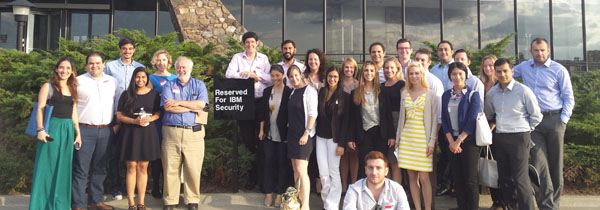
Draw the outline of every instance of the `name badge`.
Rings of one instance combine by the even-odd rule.
[[[108,83],[110,81],[108,80],[104,80],[103,83]]]
[[[448,105],[448,113],[452,112],[451,111],[451,107],[452,106]]]
[[[164,86],[165,85],[167,81],[165,80],[163,80],[159,82],[161,86]]]
[[[172,90],[173,93],[175,93],[179,94],[180,93],[180,89],[177,87],[173,87]]]

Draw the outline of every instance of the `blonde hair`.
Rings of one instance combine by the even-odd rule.
[[[344,68],[346,65],[350,65],[350,66],[354,67],[354,71],[353,78],[356,78],[356,76],[359,70],[358,67],[358,65],[354,58],[350,57],[349,57],[345,59],[342,64],[342,68],[341,70],[343,75]]]
[[[490,79],[490,77],[486,74],[485,73],[483,68],[485,67],[483,65],[486,59],[487,61],[488,59],[492,61],[492,66],[497,59],[498,58],[494,55],[486,55],[482,60],[480,70],[481,79],[483,83],[487,83]],[[492,76],[491,80],[494,82],[498,79],[495,78],[495,76]],[[494,74],[493,73],[491,74],[494,75]]]
[[[404,77],[402,71],[402,67],[400,63],[396,58],[396,57],[393,57],[393,56],[386,59],[385,59],[383,67],[385,69],[386,64],[389,62],[393,62],[395,65],[398,71],[397,70],[396,74],[393,79],[400,80],[404,80]]]
[[[157,51],[153,54],[153,55],[151,59],[151,63],[154,68],[157,69],[156,65],[158,61],[158,56],[162,54],[165,54],[165,57],[166,55],[168,62],[166,70],[167,68],[167,70],[171,67],[172,63],[172,58],[170,54],[166,50],[162,49]]]
[[[425,71],[423,67],[420,63],[416,62],[417,63],[412,63],[406,68],[407,74],[407,78],[411,69],[416,68],[421,74],[422,75],[421,80],[421,86],[425,88],[426,90],[429,87],[426,79]],[[406,82],[407,89],[409,89],[409,90],[413,88],[413,84],[409,81]]]
[[[357,105],[366,105],[365,94],[365,87],[367,80],[366,82],[364,76],[365,68],[368,66],[372,66],[375,70],[376,75],[374,77],[373,81],[374,95],[376,101],[380,92],[380,88],[379,77],[377,70],[377,66],[374,62],[370,61],[365,61],[362,66],[358,87],[353,91],[355,91],[353,99],[353,102]]]

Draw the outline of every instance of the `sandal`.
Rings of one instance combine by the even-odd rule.
[[[146,210],[146,208],[144,204],[138,204],[137,206],[137,210]]]
[[[129,205],[128,210],[137,210],[137,209],[135,205],[131,206],[130,207]]]

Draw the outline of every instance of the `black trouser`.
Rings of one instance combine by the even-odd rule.
[[[502,205],[502,190],[499,188],[490,188],[490,193],[493,204],[498,205]],[[495,144],[491,144],[493,145],[490,145],[491,154],[495,157],[497,149],[496,150],[497,146]]]
[[[445,134],[441,127],[438,133],[438,142],[440,149],[441,153],[438,160],[436,168],[437,172],[437,182],[441,189],[447,188],[451,188],[452,182],[452,177],[451,168],[449,162],[451,153],[449,150],[449,144]]]
[[[528,171],[528,164],[529,150],[531,143],[531,137],[529,132],[524,132],[522,133],[494,133],[494,143],[497,147],[495,157],[497,161],[499,178],[499,185],[502,190],[504,204],[506,209],[534,209],[532,187]],[[517,196],[516,201],[512,194],[512,193],[516,188]]]
[[[118,137],[114,132],[113,126],[109,126],[111,132],[109,149],[110,150],[109,163],[108,170],[109,168],[108,176],[108,180],[109,178],[111,184],[110,187],[111,193],[117,192],[121,192],[122,186],[122,178],[120,174],[122,164],[121,163],[120,158],[121,144]]]
[[[380,126],[374,126],[369,129],[363,133],[363,138],[357,142],[356,141],[356,146],[358,150],[358,160],[359,164],[358,175],[358,179],[366,177],[365,170],[365,163],[364,159],[367,154],[372,151],[377,151],[381,152],[385,155],[387,151],[388,146],[387,145],[387,140],[383,139],[380,132]]]
[[[461,144],[462,152],[450,155],[450,163],[452,168],[452,172],[454,180],[454,185],[458,208],[462,210],[477,210],[479,202],[478,179],[478,170],[479,148],[475,143],[475,138],[470,138]]]
[[[282,194],[286,189],[289,186],[291,177],[289,173],[291,160],[287,156],[287,144],[282,142],[275,142],[267,139],[263,140],[264,162],[264,170],[263,187],[265,193],[271,193]]]

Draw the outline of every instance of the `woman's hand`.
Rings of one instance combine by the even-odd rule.
[[[81,137],[78,133],[78,135],[76,135],[73,145],[77,145],[78,143],[80,149],[82,145]]]
[[[133,120],[133,124],[135,124],[143,127],[144,126],[146,122],[145,122],[144,118],[141,117],[143,116],[139,116]]]
[[[43,143],[47,143],[47,142],[46,138],[50,136],[46,133],[46,131],[44,130],[37,133],[37,139],[43,142]]]
[[[435,147],[429,147],[429,145],[426,149],[426,156],[428,157],[432,155],[435,149]]]
[[[355,150],[356,150],[356,146],[355,142],[348,142],[347,144],[350,149]]]
[[[262,142],[263,138],[263,134],[264,136],[262,128],[259,132],[258,136],[259,140],[261,140]]]
[[[394,147],[396,142],[395,143],[395,139],[388,139],[388,148],[393,148]]]
[[[344,153],[344,147],[340,146],[338,146],[336,150],[336,155],[338,156],[342,156]]]
[[[460,141],[457,140],[455,141],[450,142],[449,147],[449,149],[452,153],[457,154],[462,152],[462,148],[460,146]]]
[[[308,138],[308,133],[305,132],[299,140],[299,145],[303,146],[303,145],[307,144]]]

